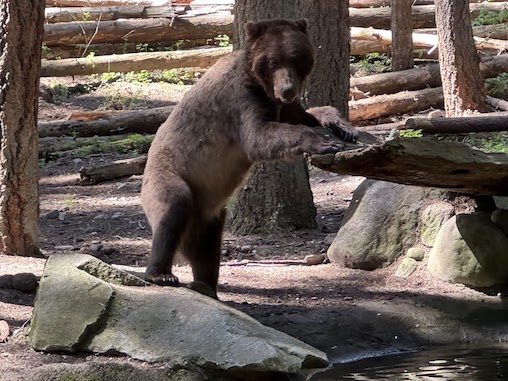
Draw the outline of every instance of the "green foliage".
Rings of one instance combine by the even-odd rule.
[[[352,73],[358,76],[362,76],[373,73],[381,73],[385,72],[389,70],[391,65],[391,59],[386,54],[374,53],[370,53],[363,56],[351,56],[351,69]]]
[[[508,73],[504,72],[493,78],[489,78],[485,80],[488,90],[488,92],[491,96],[506,99],[508,99]]]
[[[399,131],[401,137],[410,138],[418,138],[423,136],[422,129],[415,129],[417,130],[411,129],[404,129]]]
[[[138,72],[118,73],[107,73],[101,74],[100,79],[101,81],[111,83],[111,82],[120,81],[138,83],[156,83],[161,82],[182,85],[189,84],[193,84],[196,80],[192,71],[188,69],[168,69],[166,70],[149,71],[143,70]]]
[[[503,8],[500,12],[490,11],[487,10],[482,7],[479,14],[476,18],[472,20],[472,26],[491,25],[500,24],[508,20],[508,8]]]
[[[95,86],[92,84],[78,84],[71,86],[62,83],[58,83],[52,86],[54,92],[57,97],[63,98],[67,98],[72,95],[85,94],[89,93],[95,89]]]
[[[73,156],[83,156],[101,153],[117,153],[121,154],[132,153],[139,154],[146,153],[155,135],[130,134],[126,138],[114,141],[103,140],[97,137],[91,139],[88,144],[71,152]]]
[[[227,47],[231,45],[230,37],[226,35],[218,35],[218,36],[214,38],[214,39],[216,43],[219,47]]]
[[[486,152],[493,152],[508,153],[508,133],[504,132],[494,133],[488,138],[478,138],[473,135],[467,137],[462,141],[471,146],[479,149]]]
[[[90,12],[86,11],[84,12],[82,12],[82,19],[83,21],[87,21],[89,20],[91,16]]]
[[[41,48],[42,52],[42,58],[45,59],[46,59],[48,54],[49,54],[51,50],[47,45],[43,43]]]

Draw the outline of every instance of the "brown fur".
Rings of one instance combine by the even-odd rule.
[[[309,127],[321,125],[330,126],[341,132],[343,138],[354,139],[355,134],[331,107],[315,108],[306,113],[298,100],[305,79],[313,66],[313,51],[306,35],[306,21],[271,20],[257,23],[246,23],[247,39],[245,50],[237,52],[215,64],[186,95],[159,130],[149,152],[143,182],[141,201],[153,231],[153,245],[145,278],[160,285],[176,285],[179,281],[171,272],[174,253],[179,249],[190,262],[195,281],[205,283],[215,291],[217,286],[221,247],[221,238],[225,215],[224,208],[228,199],[243,180],[251,165],[257,161],[278,159],[308,153],[332,153],[341,150],[341,141],[324,138]]]

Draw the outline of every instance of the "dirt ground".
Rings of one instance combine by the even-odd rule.
[[[333,361],[342,361],[356,357],[453,341],[506,340],[506,328],[502,322],[508,320],[506,305],[499,296],[486,294],[458,285],[449,284],[433,279],[425,269],[425,259],[409,278],[395,277],[396,263],[387,268],[369,272],[344,268],[329,263],[312,266],[304,265],[303,258],[308,255],[324,253],[329,245],[324,241],[338,230],[345,209],[362,178],[338,175],[311,168],[311,185],[317,210],[318,229],[297,231],[282,235],[238,237],[225,233],[219,292],[220,300],[252,316],[265,324],[293,335],[326,352]],[[141,267],[145,265],[150,247],[150,231],[139,201],[141,175],[89,187],[76,185],[80,166],[118,159],[118,155],[94,155],[85,157],[64,157],[42,165],[40,180],[40,247],[45,257],[63,251],[91,254],[110,264]],[[35,295],[0,287],[0,319],[9,323],[10,335],[0,346],[0,368],[32,366],[61,362],[104,361],[96,358],[38,353],[30,349],[21,332],[29,323]],[[98,92],[61,100],[55,104],[42,104],[40,115],[43,120],[65,119],[71,110],[93,109],[104,103],[104,88]],[[39,277],[42,273],[45,259],[0,256],[0,275],[33,272]],[[143,101],[143,107],[163,106],[169,93],[149,91],[143,86],[144,92],[130,89]],[[183,283],[191,280],[190,269],[184,265],[175,270]],[[456,319],[466,322],[464,328],[457,328]],[[485,325],[482,316],[490,316]]]

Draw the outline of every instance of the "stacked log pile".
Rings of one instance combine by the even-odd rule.
[[[231,52],[232,47],[218,47],[213,42],[218,35],[233,36],[233,0],[158,1],[155,6],[153,0],[48,0],[44,41],[53,54],[60,54],[64,59],[42,61],[42,76],[86,75],[95,73],[166,69],[180,67],[208,67],[221,57]],[[457,130],[456,126],[449,127],[445,122],[411,121],[392,121],[391,115],[414,113],[432,108],[442,108],[443,97],[438,63],[432,63],[420,68],[386,73],[351,79],[350,119],[357,125],[368,125],[365,130],[386,132],[392,128],[409,128],[436,131]],[[48,137],[70,134],[74,137],[134,133],[152,134],[172,110],[171,108],[112,114],[92,121],[68,121],[40,125],[40,135]],[[351,55],[362,55],[375,52],[389,52],[391,43],[389,0],[350,0]],[[474,26],[473,31],[478,50],[482,52],[481,72],[484,78],[490,78],[508,70],[508,22],[492,26]],[[413,41],[417,57],[436,58],[437,41],[433,0],[415,0],[412,10],[414,27]],[[189,41],[200,48],[166,52],[138,52],[130,54],[109,54],[113,52],[137,51],[139,44],[173,43],[182,40]],[[485,11],[499,12],[506,8],[504,1],[496,0],[480,4],[475,0],[469,0],[473,19]],[[489,120],[452,121],[461,125],[480,125],[487,122],[492,130],[506,129],[506,116],[493,115]],[[500,109],[508,108],[505,102],[490,98],[490,102]],[[89,52],[97,53],[92,57],[83,57]],[[137,123],[125,123],[134,119]],[[86,178],[85,183],[93,182]],[[139,172],[139,161],[136,167]]]

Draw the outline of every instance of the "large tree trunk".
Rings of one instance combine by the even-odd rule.
[[[244,39],[243,24],[249,20],[253,21],[274,18],[288,18],[292,19],[305,18],[309,21],[309,35],[316,49],[317,59],[316,67],[309,79],[309,85],[305,90],[304,95],[306,106],[332,104],[347,116],[347,95],[349,91],[349,47],[348,2],[344,0],[304,0],[285,2],[237,0],[235,4],[235,47],[242,46]],[[231,208],[230,228],[233,232],[242,234],[267,232],[316,227],[315,210],[309,183],[307,166],[302,158],[292,163],[282,161],[258,164],[252,171],[248,182],[239,192]]]
[[[1,131],[0,158],[1,162],[0,179],[0,252],[9,255],[33,256],[39,253],[37,246],[38,226],[38,163],[37,104],[39,88],[39,79],[44,11],[44,0],[0,0],[0,84],[0,127]]]
[[[479,58],[477,54],[473,37],[468,4],[461,0],[436,0],[436,19],[439,44],[439,59],[441,67],[441,75],[445,100],[445,108],[447,116],[459,116],[470,110],[486,111],[484,84],[480,74],[479,63]]]

